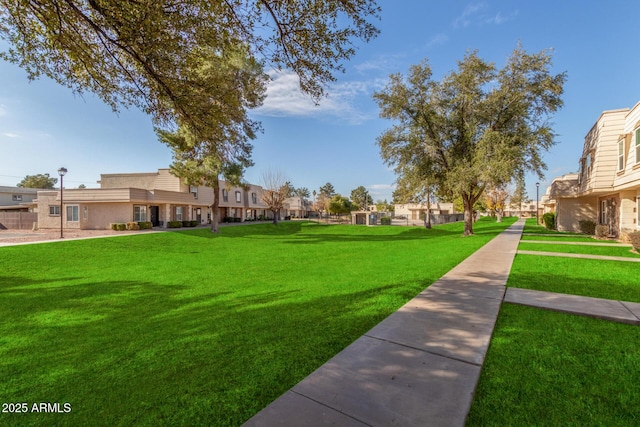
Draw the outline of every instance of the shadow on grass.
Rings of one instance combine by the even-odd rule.
[[[22,290],[25,285],[39,284],[19,277],[4,277],[5,284],[0,295],[2,314],[0,328],[0,374],[3,379],[0,394],[2,402],[69,402],[73,412],[66,414],[49,413],[3,414],[3,421],[25,425],[53,425],[63,421],[65,425],[154,425],[239,425],[284,392],[393,311],[381,302],[380,294],[401,301],[409,298],[406,285],[388,285],[362,291],[307,299],[303,288],[241,295],[211,291],[180,286],[165,286],[143,281],[111,281],[54,286],[31,287],[26,295]]]
[[[269,223],[254,224],[232,227],[221,228],[219,234],[212,233],[207,229],[181,231],[175,232],[190,237],[215,238],[244,238],[277,237],[292,238],[285,243],[297,244],[344,241],[345,242],[387,242],[403,240],[414,240],[435,239],[443,237],[461,237],[464,225],[460,222],[441,225],[432,228],[396,226],[390,227],[374,227],[343,225],[328,225],[309,222],[282,222],[276,225]],[[513,221],[507,221],[501,224],[485,221],[479,221],[474,228],[474,233],[478,235],[496,235],[505,230]]]

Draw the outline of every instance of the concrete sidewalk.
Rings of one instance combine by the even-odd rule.
[[[503,302],[506,302],[573,314],[588,316],[616,322],[640,325],[640,304],[638,303],[564,294],[538,291],[534,290],[514,288],[508,288]]]
[[[314,426],[327,425],[356,426],[463,426],[468,412],[504,294],[506,283],[524,225],[524,220],[519,220],[401,308],[357,340],[248,421],[244,426]]]

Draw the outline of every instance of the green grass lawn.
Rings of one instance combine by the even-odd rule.
[[[597,243],[618,244],[619,242],[612,240],[598,240],[586,235],[564,234],[559,234],[557,233],[553,235],[523,235],[521,239],[523,241],[552,241],[560,243],[563,242],[574,242]]]
[[[499,225],[485,218],[475,225],[476,236],[462,238],[463,223],[448,224],[431,230],[415,227],[330,226],[293,222],[222,228],[218,236],[206,229],[0,248],[0,401],[20,403],[48,402],[71,403],[72,411],[66,414],[0,414],[0,424],[39,425],[239,425],[261,409],[511,224],[512,218]]]
[[[640,348],[640,327],[509,304],[503,304],[466,425],[473,426],[636,426],[640,423]]]
[[[610,245],[606,246],[571,245],[563,244],[555,244],[529,243],[521,241],[518,247],[518,250],[564,253],[577,254],[586,254],[593,255],[612,256],[634,258],[640,258],[640,254],[633,252],[631,247]]]

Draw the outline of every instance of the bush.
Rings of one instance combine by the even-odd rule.
[[[140,228],[140,227],[137,222],[127,222],[126,225],[126,229],[129,230],[139,230]]]
[[[550,230],[554,230],[555,228],[555,214],[551,212],[550,212],[543,214],[542,219],[546,229]]]
[[[138,222],[139,227],[141,230],[148,229],[152,229],[153,225],[150,221],[140,221],[142,222]]]
[[[110,229],[113,230],[117,230],[117,223],[111,223],[110,225]]]
[[[598,238],[605,238],[609,236],[609,226],[607,225],[596,225],[595,230],[595,236]]]
[[[183,222],[181,221],[168,221],[167,223],[167,227],[170,228],[180,228],[183,226]]]
[[[122,231],[126,230],[126,224],[124,223],[118,223],[117,225],[116,223],[117,229],[118,231]]]
[[[582,233],[590,235],[594,235],[595,233],[595,229],[596,225],[595,222],[587,220],[580,220],[579,222],[579,226]]]
[[[380,220],[381,225],[391,225],[391,217],[382,217]]]
[[[640,232],[636,231],[635,231],[628,234],[629,240],[630,240],[632,245],[635,250],[640,252]]]

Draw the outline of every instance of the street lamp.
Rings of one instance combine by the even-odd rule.
[[[539,219],[539,209],[538,205],[539,201],[539,188],[540,184],[538,181],[536,184],[536,217],[537,225],[540,224]]]
[[[60,177],[60,201],[61,199],[60,207],[60,236],[61,240],[64,236],[63,235],[63,178],[66,173],[67,173],[67,169],[63,167],[62,166],[59,170],[58,168],[58,173]]]

